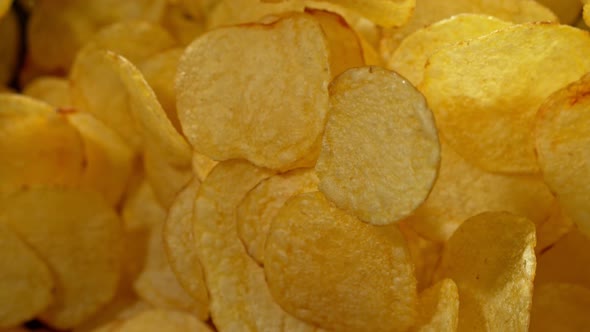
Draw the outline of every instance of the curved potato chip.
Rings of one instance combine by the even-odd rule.
[[[0,223],[8,225],[40,254],[54,274],[56,284],[53,303],[38,317],[49,325],[58,329],[68,329],[84,321],[110,301],[115,294],[120,274],[120,262],[122,239],[122,230],[121,223],[114,210],[96,193],[67,189],[37,188],[18,192],[10,196],[0,199]]]
[[[21,43],[21,29],[19,25],[18,19],[14,11],[9,11],[6,15],[2,16],[2,4],[0,4],[0,40],[2,40],[2,47],[0,50],[0,85],[8,84],[15,77],[17,66],[19,60]],[[7,4],[11,4],[9,0]]]
[[[35,79],[27,84],[22,92],[23,94],[45,102],[56,108],[61,107],[69,107],[73,104],[70,99],[70,93],[69,82],[63,78],[51,76],[43,76]]]
[[[461,225],[446,244],[439,271],[442,278],[450,278],[455,282],[459,290],[460,303],[458,331],[474,331],[478,330],[501,331],[527,331],[529,324],[529,313],[531,305],[536,262],[534,250],[535,242],[535,225],[527,219],[504,212],[486,212],[470,218]]]
[[[0,223],[0,298],[4,299],[0,304],[0,329],[18,325],[29,320],[46,309],[53,300],[54,281],[51,272],[45,262],[5,224]]]
[[[532,23],[512,26],[469,41],[439,50],[429,58],[420,89],[424,94],[435,115],[440,132],[450,145],[467,160],[488,171],[511,173],[534,173],[538,171],[532,134],[535,113],[545,98],[558,89],[575,80],[590,70],[590,34],[569,26],[547,23]],[[514,48],[515,41],[526,41],[527,47]],[[509,55],[503,53],[511,49]]]
[[[146,229],[150,230],[160,224],[165,220],[167,212],[158,201],[152,188],[148,181],[142,178],[140,183],[134,188],[130,192],[123,205],[121,214],[124,224],[126,230],[131,231]]]
[[[583,231],[590,236],[590,207],[588,203],[590,199],[590,165],[586,162],[590,156],[586,148],[590,142],[590,81],[590,73],[570,85],[563,88],[551,95],[540,108],[537,117],[535,132],[536,148],[539,164],[545,181],[556,195],[565,213]]]
[[[560,22],[564,24],[571,24],[575,23],[579,16],[582,9],[582,1],[578,0],[538,0],[536,1],[545,6],[554,12],[558,17]]]
[[[555,199],[540,176],[514,175],[507,175],[490,173],[468,163],[449,146],[444,139],[441,139],[441,163],[437,180],[428,198],[405,222],[423,236],[434,241],[446,242],[460,225],[468,218],[477,214],[488,211],[504,211],[527,217],[538,226],[543,225],[552,213]]]
[[[409,35],[415,31],[441,20],[463,13],[468,13],[490,15],[509,22],[520,23],[542,21],[558,22],[558,19],[553,12],[534,0],[455,0],[451,1],[429,0],[421,0],[416,3],[414,12],[409,22],[400,28],[394,29],[383,29],[382,38],[380,44],[380,50],[384,59],[389,59],[402,41]]]
[[[331,111],[324,135],[321,153],[316,165],[316,170],[320,180],[319,189],[340,208],[350,211],[362,220],[377,225],[383,225],[398,221],[412,213],[427,197],[436,179],[440,158],[440,147],[433,117],[422,95],[412,86],[397,74],[378,67],[365,67],[348,70],[330,84]]]
[[[237,212],[237,226],[238,234],[248,253],[258,264],[264,264],[264,249],[269,229],[272,222],[279,210],[285,203],[290,198],[298,194],[306,192],[317,191],[318,180],[314,170],[309,169],[298,169],[282,174],[278,174],[258,184],[255,188],[248,192],[238,207]]]
[[[142,312],[124,321],[111,330],[114,332],[169,332],[175,331],[182,332],[210,332],[213,330],[204,323],[200,321],[195,317],[187,313],[170,310],[155,309]]]
[[[410,256],[405,241],[397,226],[377,227],[362,222],[334,206],[319,192],[301,194],[291,199],[281,208],[271,226],[266,243],[264,272],[271,292],[275,300],[288,312],[299,318],[329,330],[342,331],[405,331],[414,323],[416,312],[416,284]]]
[[[84,169],[84,153],[81,139],[77,132],[67,121],[65,117],[52,109],[49,105],[25,96],[6,94],[0,94],[0,155],[3,159],[0,163],[0,196],[31,185],[50,185],[77,186]]]
[[[273,172],[255,166],[243,160],[233,160],[219,163],[201,185],[195,201],[193,220],[194,234],[198,253],[205,275],[210,298],[210,310],[213,323],[220,331],[242,330],[245,326],[252,330],[264,330],[273,331],[280,330],[315,331],[314,327],[298,320],[284,312],[279,305],[274,302],[265,280],[263,269],[248,255],[237,234],[235,211],[239,203],[249,191],[261,181],[271,176]]]
[[[419,295],[418,317],[416,325],[412,330],[415,331],[425,332],[430,331],[434,332],[439,331],[457,331],[459,315],[459,296],[457,287],[452,279],[444,279],[424,291]]]
[[[417,282],[417,289],[420,292],[432,285],[433,278],[441,258],[443,247],[441,243],[425,238],[420,235],[407,223],[407,218],[398,224],[401,231],[406,241],[408,248],[414,267],[414,271]]]
[[[203,270],[197,254],[195,245],[192,222],[194,201],[200,186],[200,182],[196,177],[178,194],[168,213],[164,226],[163,242],[169,263],[178,281],[188,294],[196,300],[200,305],[199,310],[196,311],[197,316],[202,320],[206,320],[208,316],[209,297],[204,278]]]
[[[176,40],[181,46],[186,46],[205,31],[205,19],[199,11],[195,14],[185,5],[188,1],[184,1],[179,3],[168,3],[162,19],[162,25]]]
[[[307,15],[297,14],[268,25],[255,24],[217,29],[204,34],[188,47],[180,62],[176,81],[178,113],[185,135],[197,151],[215,160],[244,158],[257,165],[275,169],[288,170],[295,163],[312,152],[323,130],[328,108],[327,84],[330,78],[327,48],[320,25]],[[283,55],[288,48],[289,58]]]
[[[193,150],[192,163],[192,167],[194,175],[201,181],[203,182],[212,169],[216,166],[218,162],[214,161],[208,157]]]
[[[565,235],[574,229],[574,225],[570,219],[564,214],[562,209],[556,201],[552,207],[552,212],[548,220],[540,225],[537,225],[536,235],[537,239],[537,244],[535,250],[537,254],[545,252],[548,248],[552,246]],[[539,266],[537,266],[537,271],[539,270]]]
[[[479,14],[461,14],[435,23],[424,28],[414,32],[405,38],[389,59],[387,59],[387,68],[394,70],[403,76],[416,86],[421,82],[424,74],[424,68],[429,57],[439,49],[462,41],[478,37],[506,27],[511,24],[493,17]]]
[[[529,332],[544,332],[561,331],[566,332],[583,331],[587,330],[590,325],[590,315],[587,314],[590,310],[590,289],[576,285],[558,284],[547,284],[535,289],[535,292],[531,314],[531,323]]]
[[[291,12],[302,12],[305,6],[302,1],[295,1],[278,4],[269,4],[256,0],[218,0],[215,6],[206,17],[206,25],[208,30],[224,26],[234,25],[257,22],[262,18],[271,15],[278,15]]]

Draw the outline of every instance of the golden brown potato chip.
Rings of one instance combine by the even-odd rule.
[[[177,332],[208,332],[212,331],[206,324],[200,321],[195,317],[187,313],[178,311],[157,309],[153,309],[142,312],[126,320],[112,330],[114,332]]]
[[[425,238],[418,234],[409,224],[406,219],[402,221],[398,224],[401,231],[405,238],[414,267],[414,271],[417,282],[417,289],[420,292],[432,285],[433,278],[441,258],[443,247],[441,243]]]
[[[269,228],[272,222],[279,210],[285,203],[290,198],[298,194],[306,192],[317,191],[318,178],[313,169],[307,168],[305,169],[298,169],[282,174],[278,174],[260,183],[245,196],[243,200],[239,205],[237,211],[237,226],[238,234],[248,253],[258,264],[264,264],[264,249]]]
[[[590,142],[590,79],[590,74],[551,95],[540,108],[537,117],[535,130],[536,148],[539,164],[545,181],[556,195],[565,213],[583,231],[590,236],[590,182],[590,165],[586,162],[590,156],[586,148]]]
[[[559,331],[566,332],[583,331],[587,330],[590,325],[590,315],[587,314],[590,310],[590,289],[576,285],[556,283],[558,284],[547,284],[535,289],[535,292],[531,314],[531,323],[529,332],[546,332]]]
[[[572,24],[576,22],[581,12],[582,8],[582,2],[579,0],[536,0],[541,4],[553,11],[559,19],[560,22],[564,24]]]
[[[114,296],[120,276],[122,233],[121,223],[114,210],[96,193],[67,189],[36,188],[21,191],[0,200],[0,223],[8,225],[40,254],[53,273],[55,279],[54,302],[38,317],[49,325],[58,329],[68,329],[82,322],[96,312]]]
[[[574,229],[561,238],[550,247],[538,255],[535,285],[540,285],[553,282],[577,284],[590,289],[590,239],[578,230]]]
[[[0,5],[0,40],[2,40],[2,46],[0,49],[0,85],[8,84],[15,77],[17,66],[19,60],[21,43],[21,29],[19,25],[18,19],[14,11],[8,11],[6,15],[3,16],[2,2]],[[11,3],[8,0],[8,5]]]
[[[0,331],[4,328],[18,325],[29,320],[46,309],[53,299],[54,281],[51,272],[46,264],[35,251],[31,248],[8,227],[4,223],[0,223],[0,298],[4,299],[0,303]]]
[[[558,89],[575,80],[590,70],[590,37],[588,33],[572,27],[548,23],[533,23],[512,26],[472,40],[439,50],[429,58],[420,89],[424,94],[435,115],[440,132],[450,145],[467,160],[488,171],[514,173],[533,173],[538,171],[532,134],[535,114],[544,99]],[[527,47],[514,47],[515,41],[526,42]]]
[[[329,11],[321,10],[306,9],[306,12],[315,18],[320,24],[326,36],[329,52],[330,72],[334,78],[346,70],[355,67],[359,67],[365,65],[362,49],[359,38],[342,16]]]
[[[314,331],[314,327],[298,320],[284,312],[279,305],[274,302],[266,283],[263,269],[248,255],[237,234],[235,210],[245,195],[261,181],[271,176],[273,172],[255,166],[245,161],[233,160],[219,163],[201,185],[196,199],[193,219],[194,233],[198,253],[205,275],[210,298],[210,308],[212,321],[219,330],[240,330],[247,326],[253,330],[266,330],[270,331],[281,330]]]
[[[54,111],[51,106],[28,97],[10,94],[0,94],[0,155],[3,159],[0,163],[0,196],[18,190],[22,187],[41,184],[53,185],[77,186],[84,169],[84,153],[81,139],[77,132],[68,122],[64,115]]]
[[[586,2],[585,3],[583,9],[583,19],[587,26],[590,26],[590,3]]]
[[[200,186],[200,181],[195,177],[177,196],[168,213],[164,226],[163,243],[170,266],[180,284],[188,294],[196,300],[200,305],[197,315],[200,319],[205,320],[208,318],[209,297],[204,278],[203,270],[197,254],[194,238],[192,221],[193,217],[193,209],[194,201]]]
[[[440,48],[487,34],[499,29],[507,27],[511,24],[491,16],[477,14],[462,14],[437,22],[422,29],[415,31],[404,39],[387,62],[387,68],[394,70],[409,80],[412,84],[417,85],[422,81],[425,66],[429,57]]]
[[[528,218],[538,226],[542,225],[548,219],[552,212],[555,199],[539,175],[506,175],[490,173],[468,163],[451,148],[444,139],[441,139],[441,163],[437,180],[427,200],[405,221],[421,235],[429,239],[445,243],[455,231],[467,218],[486,211],[505,211],[524,216]]]
[[[56,108],[62,107],[66,108],[72,105],[70,98],[70,89],[67,79],[53,76],[43,76],[35,79],[27,84],[22,92],[23,94],[45,102]]]
[[[459,290],[460,303],[458,331],[474,331],[478,330],[499,331],[527,331],[529,324],[529,313],[532,299],[533,281],[535,274],[535,225],[527,219],[504,212],[486,212],[470,218],[464,222],[447,242],[439,270],[441,278],[450,278],[455,282]]]
[[[133,0],[129,1],[109,0],[89,0],[85,1],[73,0],[58,1],[48,0],[39,0],[34,6],[27,28],[29,44],[29,49],[32,61],[43,69],[47,70],[64,72],[68,70],[78,50],[101,28],[122,20],[141,19],[152,21],[158,21],[163,13],[166,0]]]
[[[204,180],[212,169],[216,166],[218,162],[214,161],[208,157],[200,153],[193,151],[192,162],[192,167],[194,175],[201,181],[205,181]]]
[[[564,214],[562,209],[556,201],[552,207],[552,211],[549,219],[540,225],[537,225],[536,233],[537,243],[535,250],[537,254],[542,253],[568,233],[573,230],[575,226],[570,219]]]
[[[364,223],[334,206],[319,192],[301,194],[291,199],[281,208],[271,226],[266,243],[264,269],[269,288],[274,298],[286,311],[299,318],[329,330],[342,331],[405,331],[414,323],[416,312],[416,284],[411,259],[404,238],[396,225],[378,227]]]
[[[395,50],[404,39],[410,34],[417,30],[436,22],[458,14],[467,13],[481,14],[493,16],[506,21],[517,23],[544,21],[558,22],[558,20],[555,14],[545,7],[534,0],[455,0],[451,1],[429,0],[421,0],[416,3],[414,12],[409,22],[400,28],[394,29],[383,29],[382,38],[380,44],[380,51],[385,59],[389,59]]]
[[[422,332],[433,331],[457,331],[459,312],[459,296],[457,287],[452,279],[444,279],[420,293],[419,299],[418,314],[417,322],[412,330]]]
[[[100,311],[85,322],[77,326],[73,330],[73,332],[84,332],[95,331],[99,328],[106,330],[108,330],[106,325],[113,326],[115,325],[110,323],[118,323],[122,320],[144,311],[152,308],[150,305],[140,300],[133,294],[116,294],[118,295]]]
[[[296,14],[269,25],[255,24],[217,29],[204,34],[188,47],[180,62],[176,81],[177,95],[177,109],[184,133],[197,151],[215,160],[244,158],[257,165],[282,170],[292,168],[294,163],[311,153],[323,130],[328,108],[327,84],[330,78],[327,46],[319,23],[306,15]],[[289,50],[289,56],[285,56],[285,50]]]
[[[330,84],[331,109],[323,140],[322,149],[316,167],[320,181],[319,189],[340,208],[350,211],[362,220],[377,225],[383,225],[398,221],[412,213],[427,197],[436,179],[440,158],[440,147],[433,117],[423,97],[411,84],[395,73],[379,67],[365,67],[348,70]]]

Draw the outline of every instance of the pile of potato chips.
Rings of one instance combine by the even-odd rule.
[[[590,331],[590,36],[590,2],[573,0],[125,0],[0,0],[0,332],[33,330],[89,332],[192,331]]]

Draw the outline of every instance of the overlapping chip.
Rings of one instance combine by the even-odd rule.
[[[363,67],[349,70],[333,81],[330,87],[331,112],[323,139],[322,148],[316,167],[320,181],[319,189],[340,208],[350,211],[364,221],[378,225],[387,224],[401,220],[411,214],[427,198],[437,176],[440,158],[440,149],[437,132],[432,114],[423,97],[411,84],[395,73],[379,67]]]
[[[151,331],[156,332],[168,331],[189,332],[208,332],[212,330],[207,325],[188,313],[170,310],[156,310],[147,310],[129,318],[123,321],[119,324],[111,328],[111,331],[116,332],[147,332]]]
[[[23,94],[45,102],[56,108],[61,107],[67,108],[71,106],[69,84],[67,80],[59,77],[51,76],[43,76],[35,79],[27,84],[23,90]]]
[[[418,331],[457,331],[459,313],[459,296],[457,287],[452,279],[443,279],[421,293],[419,299],[417,324],[413,330]]]

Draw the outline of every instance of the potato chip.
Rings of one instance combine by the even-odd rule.
[[[155,21],[159,20],[163,13],[166,0],[133,0],[129,1],[107,0],[89,0],[85,1],[69,0],[63,1],[41,0],[36,2],[30,17],[27,28],[30,54],[33,62],[45,70],[66,72],[73,61],[78,50],[101,28],[118,21],[136,19]]]
[[[107,325],[112,322],[118,323],[123,319],[152,308],[150,305],[138,299],[134,294],[124,294],[126,295],[116,294],[118,295],[100,311],[82,324],[77,326],[73,330],[73,332],[83,332],[96,331],[98,328],[107,329]]]
[[[150,184],[143,177],[141,181],[135,188],[133,188],[130,192],[125,202],[124,202],[121,214],[125,225],[125,229],[131,231],[143,229],[151,229],[162,222],[166,218],[167,212],[158,201]]]
[[[412,330],[424,332],[429,331],[435,332],[438,331],[457,331],[459,312],[459,296],[457,287],[452,279],[444,279],[422,292],[419,297],[418,315],[417,322]]]
[[[44,261],[6,225],[0,222],[0,281],[0,298],[4,299],[0,304],[0,329],[17,325],[31,319],[46,309],[53,299],[54,280],[50,270]]]
[[[263,18],[263,17],[291,12],[302,12],[305,8],[303,1],[297,0],[279,4],[270,4],[264,3],[259,0],[218,0],[217,3],[206,17],[207,26],[207,30],[225,26],[256,22]]]
[[[327,85],[330,78],[327,48],[320,25],[309,16],[297,14],[268,25],[255,24],[217,29],[204,34],[188,47],[180,62],[176,81],[178,114],[186,136],[197,151],[215,160],[244,158],[257,165],[282,170],[292,168],[294,163],[311,153],[323,131],[328,107]],[[285,50],[289,50],[289,57],[285,56]]]
[[[1,18],[8,12],[9,12],[12,2],[12,0],[0,0],[0,18]]]
[[[423,97],[415,88],[396,73],[377,67],[365,67],[348,70],[330,84],[331,113],[325,131],[321,153],[316,168],[320,181],[319,189],[340,208],[350,211],[362,220],[377,225],[389,224],[408,216],[426,199],[436,179],[440,158],[440,147],[433,117]]]
[[[530,332],[571,331],[582,331],[587,330],[590,325],[590,317],[588,313],[590,310],[590,289],[575,285],[565,284],[547,284],[536,288],[532,307]]]
[[[554,282],[576,284],[590,289],[590,239],[583,234],[578,230],[574,229],[538,255],[535,283],[537,285]]]
[[[54,302],[38,317],[51,326],[58,329],[68,329],[84,321],[112,299],[115,293],[119,279],[122,236],[121,223],[114,210],[96,193],[67,189],[38,188],[20,191],[0,200],[0,223],[10,225],[36,252],[40,253],[55,277]]]
[[[128,319],[113,329],[113,332],[177,332],[208,332],[213,331],[207,325],[188,313],[170,310],[155,309],[142,312]]]
[[[315,331],[314,327],[298,320],[284,312],[279,305],[274,302],[266,283],[263,269],[249,256],[239,239],[237,231],[235,211],[243,197],[261,181],[271,176],[273,172],[255,166],[245,161],[233,160],[219,163],[201,185],[195,203],[193,221],[195,239],[198,253],[205,275],[210,298],[210,308],[212,320],[218,330],[240,330],[247,326],[253,330],[266,330],[271,331],[280,330]]]
[[[23,94],[45,102],[56,108],[62,107],[66,108],[71,107],[72,103],[70,99],[70,90],[68,81],[64,78],[52,76],[43,76],[35,79],[27,84],[23,90]]]
[[[486,212],[470,218],[464,222],[447,242],[440,266],[440,278],[451,278],[458,286],[460,302],[458,331],[467,331],[485,330],[492,331],[527,331],[529,324],[529,312],[532,300],[533,282],[535,274],[535,225],[525,218],[516,216],[505,212]]]
[[[358,37],[342,16],[332,12],[321,10],[306,9],[306,12],[315,18],[320,24],[326,36],[329,52],[330,72],[334,78],[346,70],[355,67],[359,67],[365,64],[361,45]]]
[[[430,0],[421,0],[416,3],[414,12],[409,22],[400,28],[394,29],[384,29],[380,45],[380,51],[385,59],[389,59],[402,41],[409,35],[415,31],[436,22],[458,14],[467,13],[481,14],[493,16],[506,21],[517,23],[544,21],[558,22],[558,19],[553,12],[537,2],[533,0],[457,0],[450,1]]]
[[[189,1],[184,1],[178,4],[168,3],[162,19],[162,25],[176,40],[180,44],[184,46],[188,45],[197,37],[205,31],[205,19],[200,12],[194,13],[185,4]]]
[[[583,231],[590,236],[590,208],[588,202],[590,195],[588,175],[590,177],[590,166],[586,163],[590,156],[586,148],[590,142],[588,131],[590,127],[590,74],[556,92],[548,98],[540,108],[537,117],[535,131],[536,148],[539,164],[545,181],[556,195],[565,213]]]
[[[590,3],[586,1],[584,2],[583,13],[583,19],[586,24],[586,25],[590,26]]]
[[[19,59],[21,43],[21,29],[15,11],[8,11],[3,17],[3,4],[0,3],[0,40],[2,40],[2,46],[0,49],[0,85],[9,84],[14,77]],[[8,5],[11,3],[8,0]]]
[[[192,167],[194,175],[201,181],[205,181],[204,180],[212,169],[217,165],[217,162],[202,154],[195,151],[193,151],[192,162]]]
[[[425,238],[420,235],[408,224],[407,219],[401,221],[398,225],[406,241],[414,267],[414,271],[417,282],[417,289],[420,292],[432,285],[433,278],[441,258],[443,247],[441,243]]]
[[[404,238],[396,225],[377,227],[364,223],[334,206],[319,192],[301,194],[289,200],[281,209],[272,223],[266,243],[264,272],[271,292],[276,301],[288,312],[299,318],[329,330],[342,331],[405,331],[414,323],[417,298],[416,285],[410,256]]]
[[[413,228],[422,236],[435,241],[446,242],[455,231],[467,218],[486,211],[505,211],[524,216],[531,220],[538,226],[543,225],[552,213],[555,199],[539,175],[506,175],[490,173],[468,163],[451,148],[444,139],[441,139],[441,163],[437,179],[433,189],[427,199],[405,222]]]
[[[537,254],[541,253],[545,251],[573,229],[575,227],[570,218],[565,215],[562,208],[555,202],[552,207],[552,212],[548,220],[540,225],[537,226],[536,233],[537,243],[535,250]]]
[[[472,40],[439,50],[429,58],[420,89],[424,94],[435,115],[440,132],[450,145],[467,160],[488,171],[510,173],[534,173],[538,171],[532,132],[535,113],[545,98],[556,90],[573,81],[590,70],[590,37],[588,33],[572,27],[548,23],[540,24],[533,23],[512,26]],[[514,48],[514,42],[526,40],[527,47]],[[504,54],[510,48],[509,55]],[[566,59],[562,54],[569,54]]]
[[[313,169],[307,168],[305,169],[298,169],[282,174],[278,174],[260,183],[245,196],[243,200],[239,205],[237,211],[237,226],[238,234],[244,245],[248,253],[254,260],[260,264],[264,264],[264,249],[268,232],[271,224],[280,209],[288,199],[300,193],[317,191],[318,178]]]
[[[553,11],[559,19],[560,22],[564,24],[572,24],[576,22],[579,16],[582,9],[582,2],[579,0],[536,0],[541,4]]]
[[[84,153],[81,139],[77,132],[67,121],[65,116],[56,112],[48,105],[28,97],[9,94],[0,94],[0,155],[3,159],[0,163],[0,196],[18,190],[23,187],[42,184],[53,185],[77,186],[84,169]]]
[[[394,70],[409,80],[412,84],[417,85],[422,81],[425,66],[429,57],[440,48],[487,34],[510,25],[509,23],[493,17],[479,14],[462,14],[440,21],[414,32],[405,38],[389,59],[387,59],[387,68]]]
[[[200,185],[200,182],[196,177],[178,194],[168,213],[164,226],[163,241],[165,251],[171,268],[180,284],[188,294],[196,300],[200,305],[198,312],[198,317],[203,320],[207,319],[208,315],[209,297],[204,278],[203,270],[197,254],[194,238],[192,221],[193,217],[193,209],[194,201]]]

